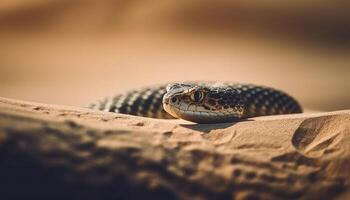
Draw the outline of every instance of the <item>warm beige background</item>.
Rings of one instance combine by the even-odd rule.
[[[300,1],[293,1],[288,4],[272,0],[260,2],[230,1],[171,1],[71,0],[6,0],[0,2],[0,96],[49,103],[83,106],[99,97],[146,85],[179,80],[221,80],[257,83],[283,89],[296,97],[308,110],[334,110],[350,108],[350,53],[348,5],[346,3],[317,1],[317,5]]]

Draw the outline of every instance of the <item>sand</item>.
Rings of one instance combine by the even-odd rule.
[[[2,195],[13,197],[25,196],[62,197],[73,199],[77,196],[92,199],[104,198],[137,199],[142,198],[169,199],[345,199],[349,198],[350,154],[349,148],[350,136],[350,110],[308,114],[310,113],[253,118],[243,122],[216,124],[196,124],[180,120],[161,120],[89,110],[83,108],[41,104],[1,98],[0,103],[0,151],[2,163],[0,167],[1,185],[5,185],[6,189]],[[65,185],[61,188],[57,183]],[[19,194],[14,191],[24,191]]]

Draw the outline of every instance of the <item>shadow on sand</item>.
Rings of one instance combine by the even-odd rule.
[[[205,133],[209,133],[210,131],[220,129],[224,129],[233,126],[238,123],[243,122],[250,121],[254,121],[252,120],[243,120],[239,121],[226,123],[222,123],[206,124],[182,124],[179,126],[190,129],[197,131],[200,131]]]

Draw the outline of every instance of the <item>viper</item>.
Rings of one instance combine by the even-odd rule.
[[[90,108],[106,111],[147,117],[167,119],[178,118],[198,123],[214,123],[233,122],[260,116],[286,114],[301,113],[302,109],[300,105],[294,98],[279,90],[268,87],[249,84],[243,84],[227,82],[188,82],[184,83],[174,83],[148,87],[128,91],[128,92],[105,98],[91,105]]]

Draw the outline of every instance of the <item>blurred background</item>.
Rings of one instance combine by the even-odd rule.
[[[211,1],[207,0],[147,0],[141,1],[122,0],[0,0],[0,96],[46,103],[80,106],[84,106],[101,97],[144,86],[172,81],[191,80],[218,80],[260,84],[281,89],[296,97],[307,110],[329,111],[331,110],[350,109],[350,2],[345,0],[325,0],[311,1],[297,0],[289,1],[267,0],[258,1],[228,0]]]

